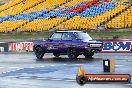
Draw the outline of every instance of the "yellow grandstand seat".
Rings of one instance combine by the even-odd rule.
[[[58,18],[44,19],[35,19],[34,21],[30,22],[26,25],[25,25],[21,28],[16,31],[33,31],[42,30],[40,31],[44,30],[48,30],[52,28],[56,25],[60,23],[61,22],[62,22],[68,18],[62,17],[64,18]],[[24,30],[26,29],[28,29],[29,30]],[[25,29],[24,29],[24,28],[25,28]]]
[[[103,23],[107,23],[105,26],[105,28],[109,28],[126,27],[132,27],[132,8],[126,9],[130,6],[131,6],[131,3],[124,5],[122,5],[123,2],[127,2],[131,0],[119,0],[118,2],[116,1],[118,0],[112,0],[111,2],[113,1],[118,3],[117,4],[119,4],[113,9],[105,12],[99,15],[92,17],[86,17],[74,16],[69,19],[68,19],[65,17],[56,18],[40,19],[35,19],[32,21],[21,20],[11,21],[4,21],[1,23],[0,24],[0,32],[5,32],[12,31],[16,29],[18,30],[16,31],[26,31],[49,30],[53,28],[60,29],[58,30],[65,29],[95,29],[99,27]],[[49,11],[54,9],[55,10],[59,10],[65,7],[67,7],[68,8],[81,2],[87,2],[92,0],[11,0],[11,1],[4,5],[0,6],[0,17],[6,16],[9,15],[14,15],[24,13],[26,13],[38,11],[45,9]],[[58,8],[56,8],[57,5],[61,6]],[[125,10],[127,9],[127,11],[123,12],[124,9]],[[118,14],[117,18],[113,16],[117,16],[116,15]],[[122,12],[121,14],[118,13]]]
[[[12,31],[21,26],[25,24],[26,24],[27,21],[25,20],[17,20],[15,21],[5,21],[0,24],[0,32],[8,32]]]
[[[117,13],[121,12],[125,9],[131,5],[131,3],[127,5],[120,5],[120,4],[116,7],[113,9],[102,14],[95,17],[81,17],[75,16],[69,20],[65,22],[61,25],[57,26],[56,29],[60,30],[61,28],[65,29],[72,28],[76,28],[87,29],[95,29],[99,26],[100,26],[101,23],[106,22],[109,20],[110,20],[110,18],[114,17]],[[120,26],[124,26],[126,24],[120,24]],[[73,24],[69,24],[71,23],[75,23]],[[75,26],[73,27],[73,26],[73,25]],[[78,24],[78,28],[77,26]],[[74,24],[75,24],[77,24],[75,25]],[[115,28],[115,25],[114,26]]]
[[[13,6],[6,10],[5,10],[0,13],[0,16],[13,15],[19,14],[24,12],[25,10],[29,9],[29,8],[34,6],[39,3],[43,1],[41,0],[25,0],[25,1]],[[17,7],[17,11],[16,9]]]
[[[55,4],[58,5],[60,5],[69,1],[70,0],[46,0],[46,1],[40,4],[39,4],[36,6],[32,8],[25,11],[24,12],[24,13],[28,13],[34,11],[39,11],[45,9],[49,10],[49,11],[55,8]]]
[[[113,19],[104,26],[107,28],[117,28],[120,27],[122,28],[126,27],[124,28],[128,27],[132,27],[132,7],[128,9],[126,10],[128,11],[126,11],[115,18]]]
[[[0,6],[0,11],[6,10],[6,9],[10,8],[10,7],[18,4],[25,1],[26,0],[10,0],[9,2],[4,4],[5,5]]]

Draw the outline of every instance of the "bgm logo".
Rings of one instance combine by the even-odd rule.
[[[104,46],[103,51],[131,51],[132,42],[131,41],[127,42],[129,41],[123,42],[125,41],[121,42],[104,42]]]

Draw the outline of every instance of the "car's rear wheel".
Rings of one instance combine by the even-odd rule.
[[[86,58],[92,58],[94,54],[95,53],[91,51],[88,51],[84,52],[85,59]]]
[[[67,56],[68,54],[69,59],[77,59],[77,58],[79,55],[77,51],[75,51],[77,50],[73,48],[69,48],[67,51]]]
[[[42,47],[38,46],[34,49],[34,51],[36,56],[38,60],[42,60],[44,55],[44,51]]]
[[[56,57],[59,57],[60,55],[60,53],[54,53],[52,54]]]

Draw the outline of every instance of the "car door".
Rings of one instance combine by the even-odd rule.
[[[62,38],[60,42],[59,43],[59,51],[63,53],[66,53],[67,51],[67,47],[69,47],[72,42],[72,36],[71,38],[70,33],[66,33],[68,32],[62,34]]]
[[[59,41],[60,43],[61,39],[63,33],[62,33],[56,32],[58,33],[54,33],[48,41],[47,44],[46,42],[48,52],[54,53],[55,52],[59,52],[59,48],[60,46]]]

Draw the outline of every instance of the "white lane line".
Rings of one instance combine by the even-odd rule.
[[[11,78],[15,78],[15,76],[7,76],[5,77]]]
[[[2,72],[4,74],[8,72]]]
[[[10,70],[12,71],[16,71],[24,69],[25,68],[18,68],[14,70]]]
[[[72,80],[67,80],[56,78],[50,78],[52,79],[46,78],[37,78],[35,79],[43,80],[50,79],[48,80],[59,81],[64,81],[71,82],[75,82],[77,80],[71,79]]]
[[[12,68],[20,68],[18,67],[9,67]]]
[[[121,67],[126,65],[114,65],[117,67]]]
[[[63,64],[65,66],[69,64]]]
[[[0,69],[5,68],[17,69],[21,67],[0,67]]]
[[[36,68],[34,67],[29,67],[32,68]]]
[[[114,65],[117,66],[125,66],[123,65]]]
[[[19,70],[26,69],[24,68],[19,68]]]
[[[16,71],[20,70],[22,69],[16,69]]]
[[[0,69],[4,68],[5,67],[0,67]]]
[[[35,79],[45,80],[49,78],[47,78],[37,78]]]
[[[127,60],[128,62],[132,62],[132,60]]]
[[[50,78],[52,79],[46,78],[36,78],[34,79],[43,80],[47,80],[60,81],[73,82],[77,81],[73,79],[69,80],[71,79],[68,80],[56,78]],[[27,79],[31,79],[33,77],[28,76],[30,77],[19,77],[17,78]],[[9,78],[16,78],[16,76],[6,76]]]
[[[83,64],[74,64],[72,65],[80,66]]]
[[[44,66],[39,66],[42,67],[46,67]]]
[[[64,79],[51,79],[49,80],[59,81]]]
[[[49,65],[53,67],[56,65]]]
[[[32,77],[19,77],[25,79],[30,79]]]
[[[132,83],[128,84],[124,84],[130,86],[132,85]]]
[[[12,70],[9,72],[14,72],[18,70]]]
[[[19,70],[24,69],[26,68],[16,67],[0,67],[0,69],[5,68],[9,68]],[[28,67],[31,68],[38,68],[36,67]],[[39,66],[42,67],[46,67],[44,66]],[[50,66],[54,66],[56,65],[52,65]]]
[[[17,71],[25,68],[18,68],[14,70],[10,70],[2,72],[2,74],[4,74]],[[14,67],[13,66],[13,68],[14,68]]]
[[[77,80],[65,80],[63,81],[71,82],[75,82]]]
[[[10,71],[6,71],[6,73],[12,72]]]

